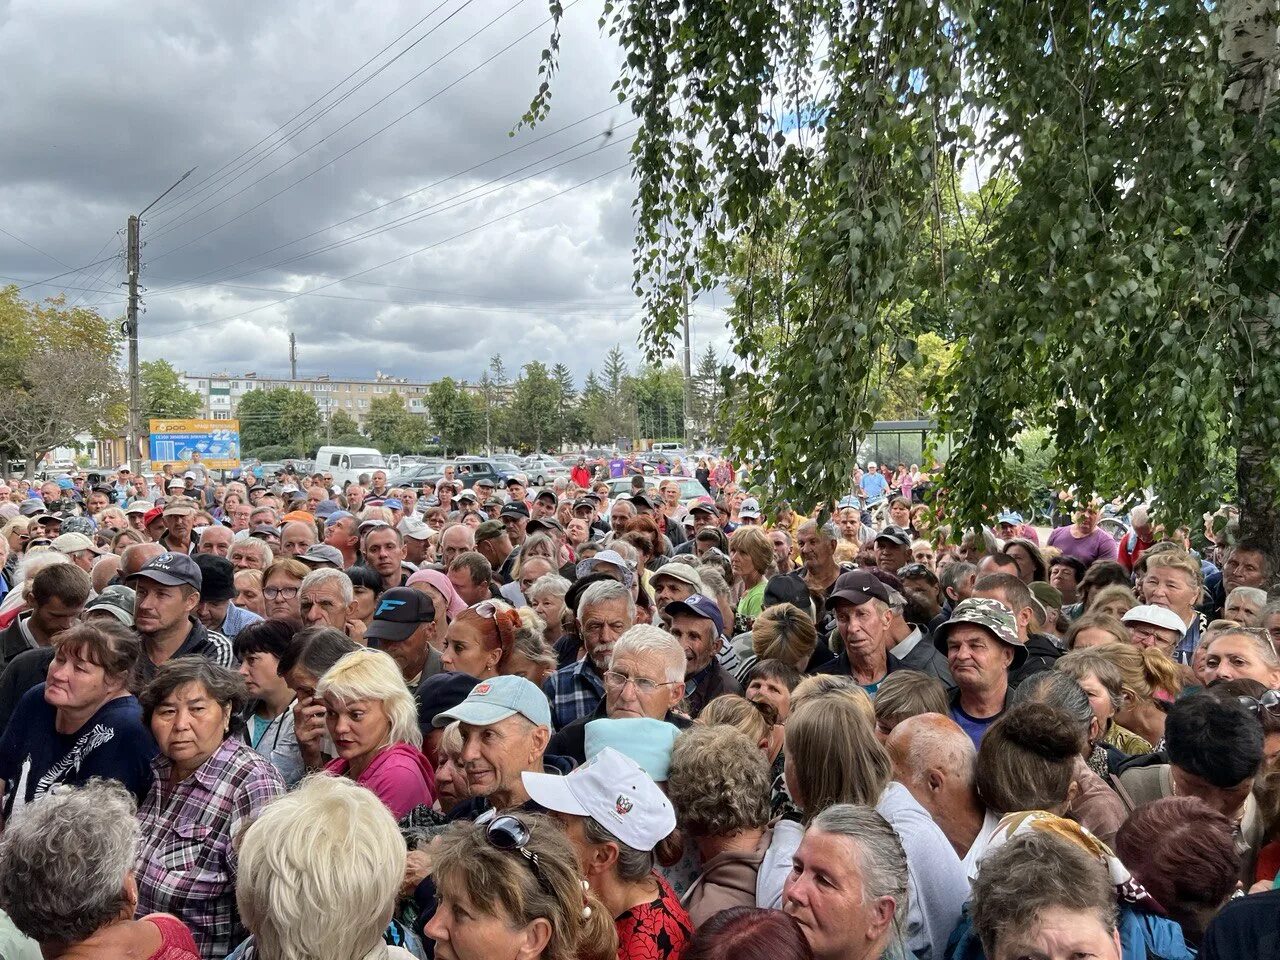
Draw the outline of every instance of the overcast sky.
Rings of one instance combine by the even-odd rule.
[[[107,263],[23,291],[30,298],[54,295],[68,285],[67,297],[113,316],[123,312],[124,222],[193,165],[199,169],[144,220],[142,357],[167,359],[190,372],[279,373],[288,369],[288,331],[297,334],[300,374],[478,378],[492,353],[501,353],[511,373],[527,361],[566,362],[580,379],[615,342],[636,361],[639,317],[631,291],[632,195],[628,168],[594,179],[626,163],[630,113],[610,91],[620,53],[598,30],[599,0],[569,4],[551,117],[543,125],[508,136],[538,86],[537,63],[548,34],[545,0],[391,0],[174,3],[142,0],[0,0],[0,58],[9,81],[0,87],[0,227],[0,281],[35,282],[114,254]],[[726,346],[722,317],[711,302],[694,311],[694,352]]]

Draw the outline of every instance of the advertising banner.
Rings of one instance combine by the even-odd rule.
[[[208,420],[192,419],[168,420],[152,419],[150,423],[149,454],[151,471],[159,471],[168,463],[180,469],[192,461],[194,452],[201,453],[201,461],[206,468],[214,470],[234,469],[240,466],[239,424],[237,420]]]

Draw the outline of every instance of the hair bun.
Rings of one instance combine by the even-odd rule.
[[[1002,719],[1006,738],[1011,743],[1046,760],[1062,762],[1080,753],[1080,739],[1071,716],[1061,709],[1043,703],[1025,702],[1017,705],[1006,713]]]

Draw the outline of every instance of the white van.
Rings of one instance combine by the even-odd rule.
[[[387,462],[383,455],[375,448],[330,446],[321,446],[316,454],[315,471],[331,473],[335,486],[342,488],[345,484],[357,482],[361,474],[371,474],[376,470],[387,470]]]

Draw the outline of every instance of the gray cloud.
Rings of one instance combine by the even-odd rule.
[[[629,112],[610,91],[620,53],[598,30],[599,0],[574,4],[567,14],[552,116],[540,127],[509,136],[537,86],[537,63],[547,33],[543,0],[512,5],[504,0],[448,0],[435,9],[397,0],[247,2],[177,5],[151,0],[81,0],[16,7],[0,0],[0,56],[14,81],[0,91],[0,222],[49,257],[0,234],[0,274],[30,282],[120,251],[124,220],[192,164],[200,166],[185,186],[149,214],[145,223],[143,357],[164,357],[189,370],[286,370],[288,331],[296,333],[303,372],[477,378],[492,353],[501,352],[510,371],[531,360],[566,363],[581,378],[615,342],[636,360],[640,309],[631,292],[631,181],[626,169],[548,199],[625,162]],[[260,139],[276,145],[276,129],[430,10],[435,12],[392,50],[398,51],[455,10],[454,17],[323,117],[237,176],[200,184]],[[122,312],[122,259],[62,279],[72,297],[112,315]],[[695,310],[695,350],[726,345],[722,315],[709,305]],[[322,102],[328,104],[390,57],[387,53]],[[331,229],[323,229],[412,191],[421,193]],[[530,29],[533,33],[486,66],[483,62]],[[408,215],[414,219],[374,236],[360,236]],[[30,297],[57,294],[57,285],[29,288]]]

